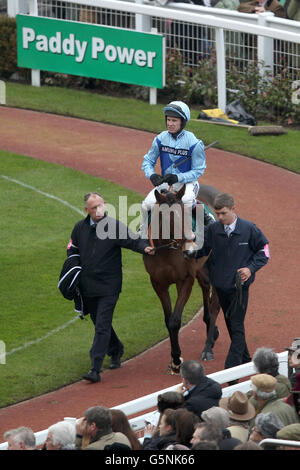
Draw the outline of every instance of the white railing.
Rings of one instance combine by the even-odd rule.
[[[273,439],[269,438],[261,441],[260,440],[259,446],[265,448],[266,446],[270,447],[270,446],[274,447],[274,448],[279,446],[296,447],[300,447],[300,442],[298,441],[287,440],[279,439]]]
[[[138,432],[144,429],[145,424],[145,420],[150,420],[152,415],[158,412],[156,411],[149,411],[157,407],[157,396],[163,393],[176,390],[179,384],[159,391],[158,391],[136,399],[114,407],[113,408],[122,410],[129,418],[130,425],[135,432]],[[227,383],[233,380],[247,378],[256,373],[256,372],[253,362],[242,365],[210,374],[207,376],[221,384]],[[251,380],[249,379],[234,385],[222,388],[222,396],[225,397],[230,396],[237,390],[247,393],[251,387]],[[279,366],[279,373],[288,377],[288,353],[286,351],[278,354]],[[36,439],[36,445],[39,446],[45,442],[48,431],[46,430],[35,433]],[[0,450],[5,450],[7,447],[7,443],[2,443],[0,446]],[[130,418],[131,415],[135,415],[144,412],[144,413],[134,418]],[[73,418],[64,418],[68,420]]]
[[[158,6],[149,0],[124,1],[116,0],[66,0],[62,2],[49,0],[11,0],[9,3],[11,16],[15,15],[19,4],[20,13],[42,16],[48,16],[70,20],[122,27],[148,32],[154,29],[166,36],[167,50],[177,48],[183,56],[185,63],[191,63],[196,66],[199,58],[210,54],[215,49],[217,61],[217,77],[218,107],[224,111],[226,107],[226,63],[232,62],[237,63],[241,72],[255,57],[262,66],[260,70],[277,70],[283,57],[288,66],[292,79],[295,80],[300,72],[300,22],[277,18],[270,12],[258,14],[245,14],[232,10],[204,7],[182,3],[169,3],[165,6]],[[39,71],[34,71],[32,75],[32,85],[40,86]]]

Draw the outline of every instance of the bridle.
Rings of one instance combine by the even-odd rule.
[[[180,243],[176,240],[172,239],[168,244],[157,246],[158,247],[153,246],[153,251],[158,251],[162,249],[171,249],[175,250],[182,249],[182,247],[185,241],[188,241],[184,239],[182,243]]]

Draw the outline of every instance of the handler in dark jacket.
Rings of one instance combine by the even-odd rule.
[[[222,394],[222,390],[220,384],[212,379],[206,376],[202,365],[199,361],[193,360],[184,361],[180,368],[180,374],[182,378],[182,385],[179,386],[176,391],[183,394],[184,400],[184,407],[198,416],[201,417],[202,412],[214,406],[218,406]]]
[[[225,368],[230,368],[251,361],[246,342],[244,324],[244,320],[248,303],[248,293],[250,284],[254,281],[256,272],[268,262],[269,256],[269,248],[268,241],[260,229],[253,223],[238,217],[235,213],[234,199],[231,195],[219,193],[214,202],[214,209],[219,220],[205,227],[204,247],[198,251],[197,257],[210,254],[209,262],[211,283],[216,288],[221,306],[224,313],[226,324],[231,340],[231,345],[225,361]]]
[[[91,371],[82,377],[91,382],[99,382],[102,363],[106,353],[111,357],[110,368],[114,369],[120,367],[120,360],[123,353],[123,345],[117,336],[112,326],[113,313],[122,287],[122,271],[121,248],[127,248],[140,253],[151,253],[152,249],[147,241],[134,237],[133,233],[129,231],[128,227],[117,220],[107,216],[105,210],[105,201],[99,193],[92,192],[85,195],[84,200],[87,217],[77,223],[73,229],[67,251],[68,256],[79,253],[82,270],[80,276],[79,288],[83,300],[84,312],[90,314],[95,327],[95,332],[93,344],[90,350],[91,366]]]

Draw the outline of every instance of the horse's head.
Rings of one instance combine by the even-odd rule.
[[[194,241],[195,236],[192,230],[192,216],[191,209],[183,204],[182,199],[185,193],[185,186],[184,184],[178,192],[164,191],[161,193],[157,190],[155,190],[156,203],[153,209],[151,224],[152,228],[151,232],[154,243],[157,246],[175,248],[180,248],[183,252],[185,257],[190,257],[193,252],[197,250],[197,246]]]

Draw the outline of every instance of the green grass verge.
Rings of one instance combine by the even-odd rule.
[[[154,106],[139,100],[127,98],[118,98],[66,88],[50,87],[44,86],[40,88],[7,82],[7,105],[72,116],[158,133],[165,127],[162,113],[163,105],[159,104]],[[188,125],[187,129],[192,131],[207,144],[219,140],[218,148],[254,158],[283,167],[300,174],[300,161],[298,157],[298,152],[300,140],[300,132],[296,130],[288,130],[287,134],[276,136],[249,136],[247,129],[227,127],[213,124],[191,121]],[[200,110],[192,109],[192,118],[196,119]]]
[[[0,408],[47,392],[78,380],[90,368],[89,351],[93,336],[92,320],[77,320],[53,334],[48,334],[75,318],[74,304],[64,299],[57,288],[58,277],[66,254],[66,248],[73,225],[82,217],[77,212],[57,201],[2,177],[4,175],[62,199],[81,210],[83,194],[91,190],[100,190],[106,200],[117,208],[120,196],[128,196],[128,205],[142,201],[142,195],[89,175],[71,169],[6,152],[0,151],[1,229],[0,233],[1,257],[0,283],[1,287],[0,320],[1,327],[0,341],[4,341],[7,353],[28,343],[34,342],[24,349],[7,355],[5,364],[0,364]],[[123,289],[114,316],[114,326],[125,346],[124,360],[132,357],[145,350],[167,336],[161,306],[151,286],[140,255],[129,250],[123,250],[123,270],[124,276]],[[201,289],[195,284],[191,297],[185,309],[182,322],[188,322],[202,304]],[[34,343],[38,338],[43,338],[40,342]],[[107,358],[103,366],[108,365]],[[174,288],[171,296],[175,296]]]

